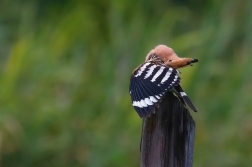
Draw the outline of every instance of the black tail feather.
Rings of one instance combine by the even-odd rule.
[[[177,85],[177,86],[173,88],[176,90],[180,97],[184,98],[183,99],[187,104],[193,111],[197,112],[196,108],[195,107],[189,98],[183,90],[181,86],[179,85]]]
[[[191,101],[188,97],[189,96],[183,96],[184,101],[185,101],[190,108],[194,111],[197,112],[196,108],[195,107]]]

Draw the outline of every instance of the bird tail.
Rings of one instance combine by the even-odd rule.
[[[187,95],[183,90],[181,86],[179,85],[175,86],[174,88],[183,99],[187,104],[193,111],[197,112],[196,108],[195,107]]]

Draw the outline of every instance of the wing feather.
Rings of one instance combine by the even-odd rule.
[[[130,80],[130,85],[129,89],[132,101],[132,104],[137,112],[141,118],[145,118],[149,116],[153,113],[155,112],[155,106],[157,106],[164,96],[166,92],[170,90],[180,83],[180,78],[178,75],[177,70],[167,66],[154,64],[155,63],[144,63],[138,67],[133,73]]]

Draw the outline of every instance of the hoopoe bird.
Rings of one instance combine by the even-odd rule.
[[[160,103],[162,99],[168,91],[175,93],[176,95],[184,105],[187,104],[193,111],[197,112],[197,111],[193,104],[185,93],[180,85],[180,80],[178,68],[187,66],[191,66],[199,60],[191,58],[179,58],[173,50],[173,49],[164,45],[158,45],[152,50],[148,53],[146,57],[145,62],[136,68],[133,72],[130,79],[129,93],[130,93],[133,106],[141,118],[145,118],[151,116],[152,113],[155,113],[155,108],[158,108]]]

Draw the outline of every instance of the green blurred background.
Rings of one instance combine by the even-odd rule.
[[[133,109],[128,91],[129,81],[132,70],[144,61],[146,54],[158,44],[165,44],[173,48],[179,56],[197,58],[201,61],[193,67],[182,69],[182,85],[198,110],[198,114],[190,111],[196,123],[194,162],[194,167],[247,167],[252,166],[252,64],[252,0],[205,0],[157,0],[153,1],[117,0],[56,0],[52,1],[48,0],[0,0],[0,6],[0,167],[43,167],[47,166],[58,167],[132,167],[139,166],[140,153],[139,149],[141,132],[141,120]]]

